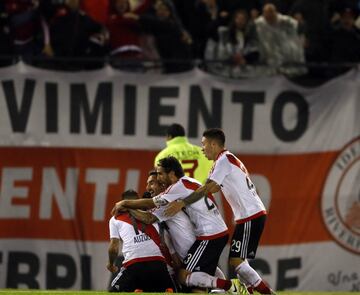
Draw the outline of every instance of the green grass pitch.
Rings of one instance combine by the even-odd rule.
[[[43,295],[47,294],[56,295],[95,295],[106,294],[109,292],[103,291],[104,292],[98,291],[70,291],[48,290],[41,291],[39,290],[18,290],[4,289],[0,291],[0,295],[4,294],[15,295],[23,295],[27,294],[34,295]],[[304,292],[282,291],[283,292],[278,291],[276,295],[360,295],[360,292]],[[168,294],[170,293],[143,293],[147,295],[161,295]],[[131,294],[134,295],[134,293],[115,293],[121,295],[127,295]],[[184,293],[176,293],[182,295],[187,295]],[[135,293],[141,295],[141,293]]]

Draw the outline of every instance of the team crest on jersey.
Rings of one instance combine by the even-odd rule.
[[[360,138],[357,138],[344,147],[334,162],[331,167],[324,186],[322,197],[322,205],[321,207],[323,220],[329,232],[339,245],[352,252],[360,254]]]

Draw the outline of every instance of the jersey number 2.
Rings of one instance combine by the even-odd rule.
[[[210,204],[209,201],[207,194],[204,198],[205,203],[209,211],[213,209],[214,207],[215,209],[215,205],[214,203]]]

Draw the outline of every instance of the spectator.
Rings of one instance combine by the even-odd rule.
[[[155,5],[155,15],[138,15],[131,13],[126,13],[125,18],[134,19],[140,23],[143,30],[154,35],[157,48],[161,58],[165,60],[163,64],[164,69],[164,73],[179,72],[191,69],[190,63],[191,55],[191,48],[188,39],[183,30],[173,15],[171,7],[167,2],[158,1]],[[182,60],[177,63],[176,60]]]
[[[152,0],[144,0],[136,7],[132,11],[130,8],[130,4],[128,0],[112,0],[110,3],[110,14],[106,25],[110,35],[110,40],[111,56],[138,60],[145,58],[141,42],[141,31],[140,26],[134,18],[124,17],[125,14],[130,12],[135,15],[140,15],[148,11],[152,4]],[[129,69],[129,65],[124,67],[123,61],[119,61],[121,68]],[[130,63],[131,69],[137,70],[139,65],[137,63],[134,69]]]
[[[254,72],[254,68],[244,67],[247,65],[256,63],[259,59],[259,44],[255,26],[249,19],[248,13],[244,10],[237,10],[233,15],[231,22],[228,28],[222,27],[219,30],[218,40],[209,39],[208,41],[205,55],[206,59],[213,60],[222,60],[227,61],[231,64],[228,66],[221,64],[219,69],[223,75],[230,75],[231,77],[246,76]],[[216,72],[217,64],[213,64],[214,68],[210,62],[210,69]]]
[[[227,26],[229,18],[229,12],[225,8],[224,2],[221,0],[199,0],[195,7],[195,13],[196,17],[193,24],[192,28],[190,29],[190,33],[195,41],[193,47],[194,55],[198,58],[203,58],[207,41],[210,37],[216,40],[219,26]]]
[[[294,12],[292,16],[298,23],[298,34],[301,41],[301,43],[305,50],[308,46],[308,30],[306,22],[301,12]]]
[[[66,6],[65,5],[62,0],[50,0],[52,1],[46,0],[40,0],[39,5],[39,10],[41,11],[41,15],[44,17],[47,22],[47,23],[51,24],[56,16],[57,16],[58,11],[63,10],[64,10]]]
[[[44,48],[49,45],[49,33],[48,26],[38,10],[38,6],[39,2],[34,0],[6,0],[6,8],[9,18],[10,31],[11,33],[13,44],[13,49],[15,54],[20,55],[27,59],[41,54]]]
[[[357,14],[360,7],[359,6],[359,0],[329,0],[328,10],[331,17],[331,22],[338,21],[340,18],[340,14],[346,9],[351,9],[355,13]]]
[[[269,70],[275,70],[283,65],[293,63],[304,63],[304,50],[301,44],[301,40],[298,34],[298,24],[296,20],[288,16],[278,13],[274,4],[266,4],[263,8],[263,15],[258,18],[255,22],[260,44],[261,54],[264,63],[275,68]],[[282,70],[285,74],[293,75],[302,74],[305,70],[302,68],[294,67],[287,67]]]
[[[360,61],[360,31],[355,25],[355,12],[350,8],[345,8],[340,14],[340,18],[338,22],[333,25],[332,30],[330,37],[330,61],[339,63],[340,62],[351,62],[356,63]],[[340,73],[344,71],[345,69],[340,69]]]
[[[329,21],[330,18],[329,13],[329,0],[296,0],[293,5],[290,11],[290,14],[293,15],[300,12],[305,21],[307,26],[307,45],[305,49],[305,53],[306,61],[313,62],[321,62],[327,60],[327,50],[326,45],[328,41]]]
[[[157,0],[157,2],[163,2],[168,6],[171,11],[171,13],[176,22],[177,22],[185,32],[187,32],[182,21],[182,20],[179,15],[177,9],[173,0]]]
[[[260,0],[261,6],[263,6],[266,4],[270,3],[276,6],[276,7],[279,12],[280,13],[286,15],[290,15],[291,9],[293,5],[297,0]],[[260,10],[261,12],[261,7]],[[233,0],[229,0],[231,1]]]
[[[109,1],[107,0],[86,0],[82,2],[82,9],[93,19],[104,26],[106,23],[107,18],[109,10]]]
[[[195,12],[196,5],[197,0],[170,0],[173,4],[177,14],[185,30],[191,33],[192,33],[192,29],[196,20],[197,16]]]
[[[103,27],[92,19],[80,9],[80,0],[65,0],[66,8],[59,11],[51,26],[51,43],[56,57],[75,57],[79,58],[86,57],[100,57],[105,55],[106,51],[107,34]],[[94,67],[98,66],[98,63],[89,65],[88,62],[80,61],[79,66]]]
[[[10,58],[9,59],[6,57],[12,55],[13,51],[12,45],[13,46],[11,37],[10,32],[10,27],[9,22],[8,15],[6,12],[4,2],[0,2],[0,66],[4,66],[10,64],[12,62]]]

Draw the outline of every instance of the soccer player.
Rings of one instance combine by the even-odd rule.
[[[196,240],[196,238],[193,225],[188,216],[183,212],[181,211],[173,217],[163,222],[161,222],[160,233],[162,228],[166,227],[165,233],[169,233],[169,235],[164,234],[165,242],[169,249],[172,257],[173,267],[177,270],[181,268],[182,264],[181,260],[184,260],[190,248]],[[145,223],[150,224],[159,221],[158,214],[160,219],[163,214],[163,207],[155,208],[148,211],[143,211],[130,209],[129,212],[136,218]],[[159,182],[157,178],[157,174],[156,170],[151,170],[147,180],[145,197],[154,197],[160,194],[166,189],[165,185]],[[216,267],[215,276],[222,279],[226,279],[225,275],[219,267]]]
[[[249,286],[249,291],[255,290],[262,294],[276,294],[267,285],[253,268],[249,264],[247,260],[255,258],[257,248],[265,223],[267,213],[245,166],[236,156],[225,149],[225,134],[221,129],[215,128],[204,131],[202,139],[202,149],[207,159],[215,161],[211,170],[207,181],[205,185],[198,189],[190,196],[178,202],[172,202],[166,210],[165,214],[171,216],[186,206],[190,206],[209,193],[214,193],[221,190],[232,209],[236,224],[234,232],[231,241],[229,260],[230,265],[233,266],[240,281]]]
[[[146,292],[169,292],[173,290],[174,286],[167,269],[164,257],[160,249],[160,238],[157,229],[152,225],[146,225],[136,220],[127,212],[119,212],[118,216],[111,218],[109,222],[110,236],[110,243],[108,252],[109,258],[107,269],[113,273],[118,271],[118,267],[114,264],[119,252],[120,243],[122,243],[122,251],[124,256],[124,260],[121,269],[111,283],[109,291],[114,292],[132,292],[137,289]],[[127,191],[122,194],[123,199],[134,196],[134,191]]]
[[[159,194],[165,190],[166,189],[164,185],[157,180],[157,173],[155,169],[150,171],[149,170],[148,177],[146,184],[146,191],[143,196],[143,198],[151,198]]]
[[[196,237],[194,231],[194,227],[189,218],[183,211],[181,211],[171,218],[165,218],[168,219],[162,223],[166,224],[167,231],[169,232],[171,239],[171,244],[181,259],[184,259],[188,251],[195,241]],[[158,207],[145,212],[143,211],[129,209],[130,213],[136,218],[148,224],[160,221],[162,218],[164,207]],[[161,193],[165,191],[166,187],[163,183],[159,182],[157,178],[157,172],[154,170],[149,172],[149,176],[147,180],[146,190],[149,192],[151,198],[161,194]]]
[[[173,123],[175,124],[170,125],[166,132],[166,143],[167,147],[160,152],[155,158],[154,167],[156,167],[160,159],[164,158],[168,156],[172,156],[179,160],[181,164],[186,175],[192,178],[194,178],[202,183],[205,183],[213,162],[207,159],[202,152],[200,147],[190,143],[185,135],[184,127],[179,124]]]
[[[219,288],[227,290],[231,287],[231,281],[217,278],[213,276],[221,253],[228,240],[228,229],[212,199],[212,195],[210,193],[207,197],[192,204],[186,208],[186,212],[194,225],[196,240],[188,251],[187,255],[183,262],[184,268],[179,271],[179,281],[183,284],[189,287],[214,288]],[[179,199],[184,198],[201,186],[199,182],[185,175],[180,163],[176,158],[170,156],[160,160],[157,169],[159,181],[165,184],[167,188],[165,192],[156,196],[151,199],[133,200],[124,200],[116,204],[115,210],[122,210],[127,208],[136,209],[147,209],[158,207],[162,210],[170,202]],[[156,216],[160,221],[168,219],[160,211]]]

